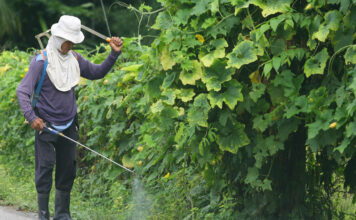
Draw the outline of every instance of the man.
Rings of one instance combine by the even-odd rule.
[[[33,59],[30,64],[28,72],[19,85],[17,89],[17,94],[20,107],[25,117],[30,124],[32,128],[36,130],[35,135],[35,183],[38,194],[38,205],[39,219],[49,219],[49,213],[48,209],[49,195],[52,185],[52,171],[56,162],[55,179],[55,211],[54,220],[64,220],[71,219],[69,208],[70,204],[70,194],[74,180],[76,176],[76,145],[69,141],[59,136],[43,131],[44,126],[49,126],[62,132],[73,139],[78,140],[78,133],[77,110],[74,87],[78,84],[81,76],[91,80],[103,78],[113,66],[121,52],[123,43],[121,39],[117,37],[112,37],[110,42],[111,52],[104,62],[100,65],[91,63],[80,55],[71,50],[74,44],[80,43],[84,40],[84,36],[81,30],[81,22],[78,18],[71,16],[65,15],[60,18],[58,23],[52,25],[51,30],[52,35],[49,40],[46,49],[48,64],[46,69],[46,73],[35,108],[32,108],[30,98],[41,77],[44,66],[44,57],[40,55]]]

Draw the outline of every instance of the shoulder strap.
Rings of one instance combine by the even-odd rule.
[[[40,91],[43,84],[44,78],[46,74],[46,70],[48,63],[47,55],[46,50],[41,50],[42,57],[44,61],[44,65],[42,74],[39,82],[35,91],[35,92],[32,102],[32,107],[35,108]]]
[[[73,51],[71,51],[73,55],[76,59],[77,61],[78,59],[78,57],[77,53],[72,50]]]

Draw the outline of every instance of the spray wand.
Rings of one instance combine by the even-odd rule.
[[[118,163],[103,155],[82,144],[80,142],[76,141],[60,132],[52,128],[45,126],[44,129],[44,131],[57,135],[58,135],[65,138],[70,141],[75,143],[96,154],[103,158],[120,167],[124,169],[129,172],[131,172],[135,177],[135,175],[134,171],[131,170]]]
[[[111,38],[100,33],[84,25],[81,25],[81,28],[98,37],[109,43],[110,43],[111,39]],[[42,33],[36,35],[35,37],[38,41],[39,45],[40,45],[41,49],[44,49],[44,45],[42,44],[41,37],[45,37],[50,38],[50,34],[48,33],[51,31],[50,29]]]

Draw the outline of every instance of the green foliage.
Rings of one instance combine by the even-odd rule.
[[[17,34],[21,34],[21,24],[18,16],[16,16],[15,11],[10,7],[13,5],[9,5],[5,0],[0,0],[0,15],[1,13],[0,20],[0,24],[1,28],[0,33],[0,39],[7,35],[8,36],[14,36]]]
[[[243,65],[248,64],[257,60],[257,55],[253,45],[253,42],[251,41],[245,40],[247,41],[243,41],[236,46],[233,50],[227,57],[229,59],[228,66],[229,67],[234,67],[238,69]]]
[[[350,193],[355,193],[354,171],[355,139],[356,82],[354,21],[356,9],[352,1],[301,1],[223,0],[185,1],[159,0],[166,9],[159,13],[152,28],[160,31],[160,36],[155,39],[151,46],[142,46],[133,38],[124,39],[124,50],[112,72],[106,76],[106,80],[86,81],[77,87],[81,141],[115,160],[133,168],[147,183],[159,200],[155,200],[153,212],[164,219],[196,218],[217,219],[309,219],[340,218],[343,212],[335,212],[330,199],[334,192],[332,188],[342,180]],[[1,134],[5,141],[1,146],[17,146],[24,136],[8,132],[14,127],[25,134],[28,129],[19,124],[23,119],[16,104],[11,102],[11,93],[16,87],[8,88],[3,82],[1,97],[5,97],[2,106],[10,108],[1,114],[1,120],[7,121],[10,112],[16,115]],[[104,162],[99,162],[94,155],[82,152],[81,163],[88,164],[100,173],[101,179],[92,180],[95,185],[128,178],[124,170],[118,170]],[[2,57],[9,65],[0,64],[4,75],[17,66],[11,60],[12,53],[4,52]],[[89,59],[100,63],[108,55],[107,51],[103,55],[99,53]],[[18,73],[12,71],[11,82],[19,82]],[[169,210],[177,209],[170,217],[164,209]],[[21,156],[26,154],[18,148],[14,148]],[[84,169],[83,176],[92,171]],[[9,156],[11,151],[3,151]]]
[[[81,19],[82,24],[92,28],[97,31],[106,35],[125,37],[136,37],[144,44],[148,44],[152,42],[152,35],[157,35],[156,31],[146,28],[151,25],[157,15],[155,13],[149,14],[149,8],[156,8],[160,5],[154,0],[148,0],[140,7],[141,2],[135,2],[127,0],[117,1],[103,1],[105,12],[110,30],[107,28],[103,11],[100,1],[75,0],[71,1],[55,0],[50,1],[42,0],[32,0],[28,1],[16,0],[10,1],[0,0],[0,50],[7,49],[14,49],[18,48],[22,50],[29,48],[40,48],[39,44],[34,36],[51,28],[52,24],[57,23],[60,16],[65,14],[76,16]],[[77,47],[93,50],[101,39],[83,30],[86,40]],[[143,17],[138,17],[138,13],[145,13]],[[42,41],[46,42],[47,38],[43,36]],[[140,8],[134,11],[134,7]],[[117,3],[125,3],[122,5]]]
[[[304,67],[304,71],[307,77],[309,77],[314,74],[323,74],[326,66],[326,62],[327,62],[329,56],[325,47],[324,49],[315,55],[307,60]]]

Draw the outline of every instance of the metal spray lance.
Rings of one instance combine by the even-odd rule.
[[[57,135],[58,135],[77,144],[94,153],[105,159],[118,166],[124,169],[129,172],[130,172],[134,175],[135,175],[134,171],[131,170],[118,163],[107,157],[99,153],[84,145],[77,141],[76,141],[60,132],[52,128],[45,126],[44,129],[44,131]]]

